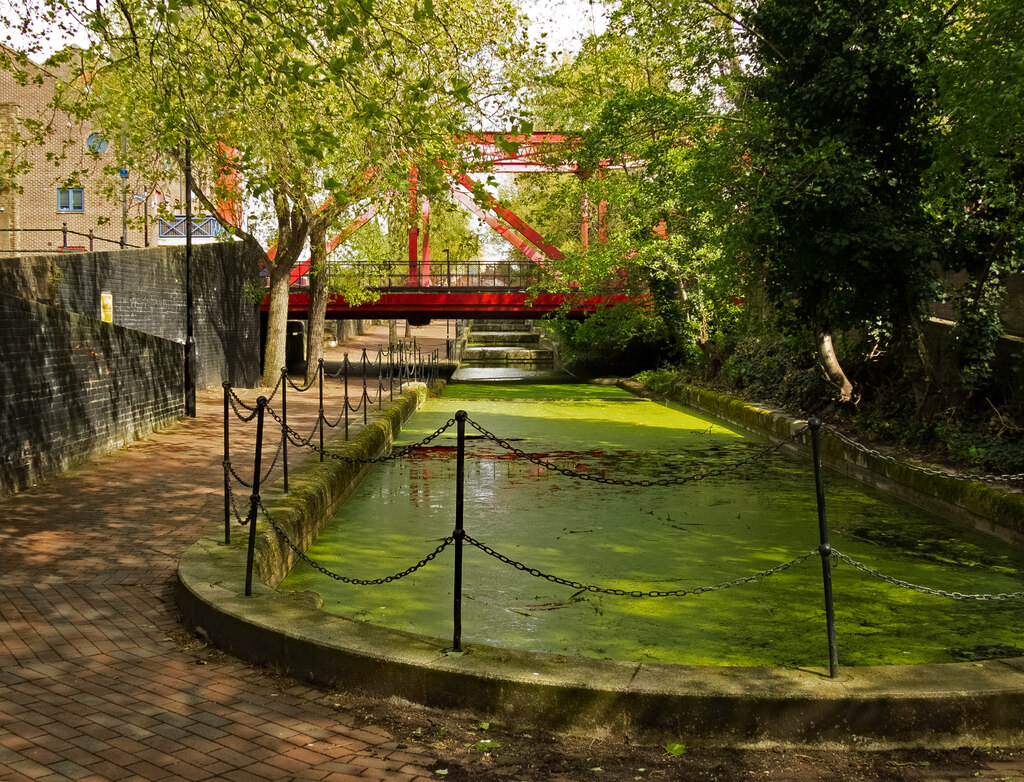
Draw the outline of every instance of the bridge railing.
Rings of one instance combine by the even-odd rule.
[[[384,291],[426,288],[445,289],[458,289],[472,291],[495,289],[521,291],[542,283],[545,271],[533,265],[510,261],[455,262],[443,260],[410,264],[409,260],[345,262],[331,266],[338,271],[354,277],[370,288]],[[295,282],[297,286],[308,285],[308,277],[304,275]]]

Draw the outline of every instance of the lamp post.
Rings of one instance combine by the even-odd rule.
[[[193,418],[197,416],[196,403],[195,348],[193,326],[193,302],[191,272],[192,260],[192,227],[191,198],[192,182],[190,141],[186,139],[185,144],[185,187],[186,221],[185,268],[186,318],[185,365],[185,409],[186,415]]]

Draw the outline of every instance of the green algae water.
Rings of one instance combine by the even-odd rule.
[[[420,442],[463,408],[478,425],[529,455],[568,470],[598,477],[649,481],[711,472],[705,480],[676,487],[609,486],[572,478],[520,457],[467,424],[464,525],[469,535],[524,567],[571,582],[627,591],[669,591],[731,584],[812,551],[818,544],[813,472],[808,460],[778,452],[752,462],[769,444],[690,410],[639,399],[612,386],[562,384],[453,384],[412,418],[396,445]],[[464,550],[463,641],[590,658],[696,665],[819,667],[827,665],[820,559],[815,556],[782,572],[683,598],[613,596],[552,583],[467,545]],[[846,665],[958,662],[1024,654],[1024,600],[955,600],[895,587],[843,563],[833,569],[840,663]],[[833,547],[879,571],[913,583],[953,592],[998,594],[1024,591],[1024,563],[1020,552],[828,471],[825,480]],[[403,571],[433,550],[454,527],[456,426],[410,457],[377,466],[307,553],[322,566],[349,578],[374,579]],[[452,546],[429,564],[399,581],[378,586],[346,586],[300,563],[281,586],[286,590],[312,590],[322,595],[325,612],[443,639],[452,637]]]

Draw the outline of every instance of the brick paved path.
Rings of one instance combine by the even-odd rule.
[[[198,415],[29,491],[0,499],[0,780],[249,780],[272,779],[421,781],[436,777],[426,770],[434,760],[416,749],[400,749],[384,729],[373,726],[356,727],[356,718],[325,703],[322,691],[304,686],[275,687],[275,680],[224,654],[203,661],[174,641],[182,636],[172,595],[176,559],[190,543],[222,525],[222,396],[218,390],[199,393]],[[289,395],[289,419],[306,434],[315,422],[315,393],[302,403],[298,394]],[[242,444],[242,424],[232,427],[232,441]],[[337,402],[342,394],[334,384],[327,398]],[[372,335],[358,344],[377,344],[381,335]],[[237,449],[236,466],[247,462]]]

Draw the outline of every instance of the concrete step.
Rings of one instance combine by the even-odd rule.
[[[467,340],[467,345],[497,345],[520,346],[539,345],[540,335],[536,333],[528,332],[478,331],[471,331]]]
[[[553,350],[548,348],[521,348],[505,346],[467,346],[462,357],[462,364],[473,366],[517,366],[529,363],[530,368],[543,368],[553,366],[554,356]]]
[[[529,320],[519,319],[473,319],[469,321],[469,326],[471,331],[493,332],[529,332],[534,330],[533,322]]]

